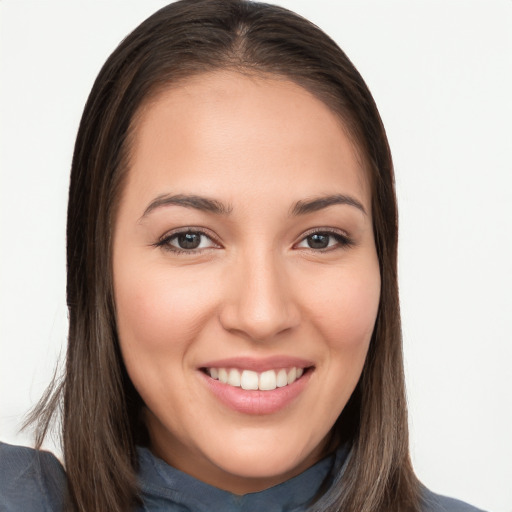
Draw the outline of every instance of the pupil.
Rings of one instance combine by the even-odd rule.
[[[321,234],[315,234],[311,235],[307,238],[308,244],[310,248],[320,249],[328,247],[329,241],[329,235]]]
[[[198,233],[186,233],[178,236],[178,243],[181,249],[195,249],[200,245],[201,237]]]

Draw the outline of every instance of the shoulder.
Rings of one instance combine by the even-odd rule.
[[[421,512],[485,512],[464,502],[444,496],[438,495],[423,487],[422,492],[422,507]]]
[[[63,467],[54,455],[48,452],[35,450],[30,448],[15,446],[0,442],[0,502],[3,506],[2,511],[11,512],[23,510],[24,512],[55,511],[61,510],[66,487],[66,477]]]

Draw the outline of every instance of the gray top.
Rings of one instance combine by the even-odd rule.
[[[240,496],[218,489],[177,470],[156,457],[147,448],[138,448],[140,467],[138,478],[144,507],[137,512],[299,512],[306,511],[308,504],[315,496],[323,483],[329,485],[333,467],[338,468],[346,461],[348,449],[340,448],[335,455],[327,457],[296,477],[263,491]],[[62,465],[51,453],[0,443],[0,512],[38,512],[61,511],[66,483],[66,476]],[[436,495],[425,489],[423,496],[424,506],[421,512],[483,512],[460,501]]]

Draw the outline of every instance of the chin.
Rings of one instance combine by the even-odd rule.
[[[319,446],[304,446],[299,450],[300,443],[289,438],[287,443],[283,444],[283,436],[279,436],[270,442],[257,441],[252,443],[232,444],[235,448],[226,453],[216,453],[211,461],[227,473],[248,479],[275,479],[276,481],[273,485],[297,475],[320,460],[323,454],[323,447],[325,443],[321,442]]]

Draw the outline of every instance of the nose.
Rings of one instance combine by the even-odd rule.
[[[224,303],[220,312],[220,321],[224,329],[255,341],[265,341],[270,340],[279,334],[297,327],[300,321],[299,308],[294,298],[286,271],[272,255],[264,254],[259,256],[243,257],[229,271],[227,299]]]

